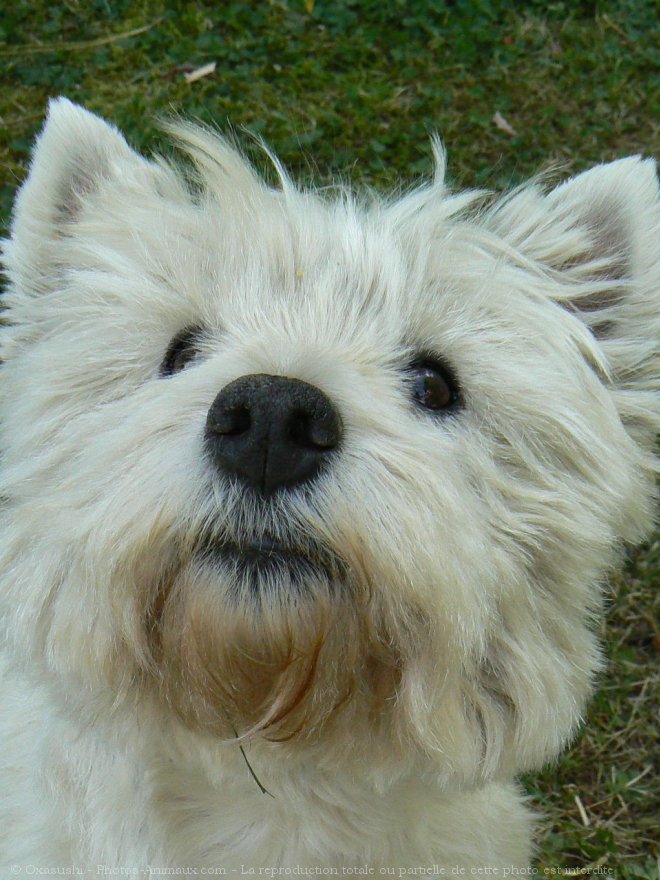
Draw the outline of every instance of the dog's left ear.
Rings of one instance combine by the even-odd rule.
[[[561,227],[563,235],[558,239],[558,252],[546,256],[546,261],[554,264],[576,288],[557,298],[577,312],[600,338],[632,331],[650,339],[648,320],[652,318],[652,326],[657,331],[660,318],[660,195],[654,161],[631,157],[594,168],[559,186],[545,198],[551,224]]]
[[[113,185],[125,193],[134,188],[139,201],[139,191],[159,170],[155,164],[144,159],[134,152],[117,129],[97,116],[63,98],[50,101],[47,120],[35,146],[28,175],[16,198],[11,229],[11,240],[3,244],[4,260],[8,275],[20,293],[36,294],[53,289],[65,253],[62,248],[63,241],[74,233],[85,203],[106,185]]]
[[[660,426],[660,194],[654,161],[632,157],[599,166],[575,177],[545,195],[536,185],[522,190],[490,213],[491,228],[550,273],[557,283],[552,285],[552,299],[581,319],[594,336],[611,380],[611,388],[625,422],[640,428],[648,443]]]

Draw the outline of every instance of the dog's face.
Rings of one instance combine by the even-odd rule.
[[[658,425],[658,188],[650,164],[631,159],[591,171],[546,195],[533,186],[487,208],[477,195],[449,196],[440,180],[398,201],[360,204],[344,193],[329,199],[297,191],[283,174],[280,189],[268,189],[231,148],[195,129],[178,132],[199,169],[194,193],[171,168],[136,157],[113,128],[63,100],[54,105],[17,206],[4,258],[10,282],[2,386],[2,615],[20,655],[43,664],[78,701],[99,711],[140,711],[147,703],[217,736],[251,735],[289,743],[289,749],[348,747],[367,755],[432,755],[445,778],[465,781],[535,765],[556,752],[576,725],[599,657],[587,621],[598,605],[599,585],[622,543],[643,538],[651,519],[653,437]]]

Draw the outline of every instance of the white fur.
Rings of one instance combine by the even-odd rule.
[[[54,102],[16,205],[11,239],[5,242],[7,325],[2,330],[0,517],[0,877],[11,876],[10,865],[158,868],[383,868],[526,867],[531,857],[530,816],[512,780],[555,756],[577,729],[600,657],[591,622],[601,603],[601,585],[625,546],[643,539],[652,527],[655,438],[659,427],[660,211],[654,165],[636,157],[597,167],[547,193],[536,183],[496,201],[483,194],[451,195],[443,183],[444,156],[439,148],[436,181],[396,201],[299,191],[278,165],[280,189],[268,189],[239,154],[215,136],[189,126],[175,132],[198,167],[194,190],[173,167],[137,157],[114,128],[63,99]],[[355,697],[334,718],[283,744],[256,733],[243,742],[252,767],[271,795],[260,792],[234,740],[191,723],[164,700],[140,616],[157,578],[176,555],[178,587],[217,622],[217,640],[228,639],[226,584],[216,572],[200,572],[183,552],[208,525],[231,536],[267,532],[320,540],[340,554],[359,553],[374,594],[364,617],[380,622],[401,657],[401,678],[375,722]],[[339,458],[308,492],[284,493],[265,511],[212,473],[201,446],[207,411],[222,386],[249,372],[279,374],[314,383],[335,402],[346,428]],[[466,399],[462,411],[442,419],[413,408],[405,369],[418,352],[434,352],[454,366]],[[200,357],[180,374],[162,379],[158,368],[171,337],[191,323],[205,328]],[[341,676],[342,644],[324,654],[329,682]],[[272,600],[294,629],[305,611]]]

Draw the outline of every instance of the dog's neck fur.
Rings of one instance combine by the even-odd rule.
[[[310,754],[308,760],[284,761],[273,746],[249,749],[246,754],[271,794],[262,793],[252,777],[237,746],[190,733],[158,712],[102,719],[82,729],[59,711],[53,715],[52,693],[39,686],[40,703],[26,704],[25,695],[35,684],[14,675],[15,687],[2,698],[18,723],[0,722],[0,735],[21,740],[10,769],[0,765],[2,772],[21,780],[19,808],[0,815],[14,842],[12,860],[45,866],[65,864],[80,868],[104,864],[110,869],[144,867],[221,869],[246,872],[270,869],[368,868],[374,869],[434,864],[448,872],[457,867],[525,865],[531,856],[526,843],[532,815],[520,804],[514,786],[495,783],[466,792],[446,791],[420,766],[389,780],[386,766],[377,775],[372,766],[349,764],[339,770],[319,767]],[[54,720],[47,729],[41,722],[47,713]],[[15,705],[24,707],[26,712],[11,712]]]

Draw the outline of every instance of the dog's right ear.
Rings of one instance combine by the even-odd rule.
[[[133,180],[137,189],[158,171],[157,167],[134,152],[116,128],[93,114],[63,98],[50,101],[47,120],[35,146],[28,176],[18,193],[13,214],[10,240],[3,243],[3,254],[6,271],[16,290],[28,294],[37,294],[54,288],[62,262],[62,241],[73,233],[86,202],[111,181],[121,181],[123,188]]]

